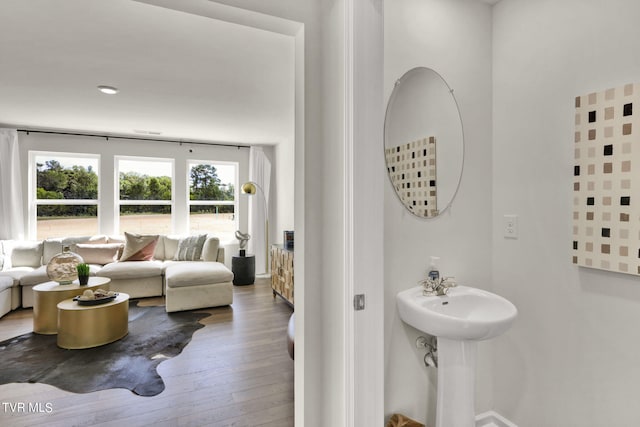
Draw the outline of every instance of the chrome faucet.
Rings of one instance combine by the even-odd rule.
[[[443,278],[435,278],[437,279],[428,278],[424,279],[419,282],[423,287],[423,295],[428,296],[444,296],[448,293],[449,288],[458,286],[453,277],[445,277]]]

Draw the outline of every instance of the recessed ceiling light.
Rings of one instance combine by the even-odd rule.
[[[103,85],[99,85],[98,88],[99,91],[105,94],[113,95],[114,94],[118,93],[119,89],[115,87],[111,86]]]

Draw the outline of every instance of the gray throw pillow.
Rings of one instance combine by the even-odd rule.
[[[200,235],[190,236],[179,240],[178,247],[173,259],[179,261],[198,261],[201,259],[203,246],[207,236],[206,234]]]

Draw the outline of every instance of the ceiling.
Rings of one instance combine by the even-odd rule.
[[[3,18],[0,33],[0,124],[33,129],[58,129],[141,136],[153,135],[160,138],[255,144],[275,144],[292,139],[294,124],[294,38],[286,35],[128,0],[1,0],[0,14]],[[97,90],[97,85],[110,85],[120,88],[117,95],[104,95]]]

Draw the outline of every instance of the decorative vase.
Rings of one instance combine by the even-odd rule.
[[[73,280],[78,279],[78,273],[76,268],[78,264],[83,263],[82,257],[75,253],[70,251],[69,246],[64,246],[63,251],[52,258],[47,265],[46,270],[48,276],[50,280],[57,282],[61,285],[71,284]]]
[[[79,275],[78,277],[79,283],[81,286],[85,286],[88,285],[89,277],[88,275]]]

